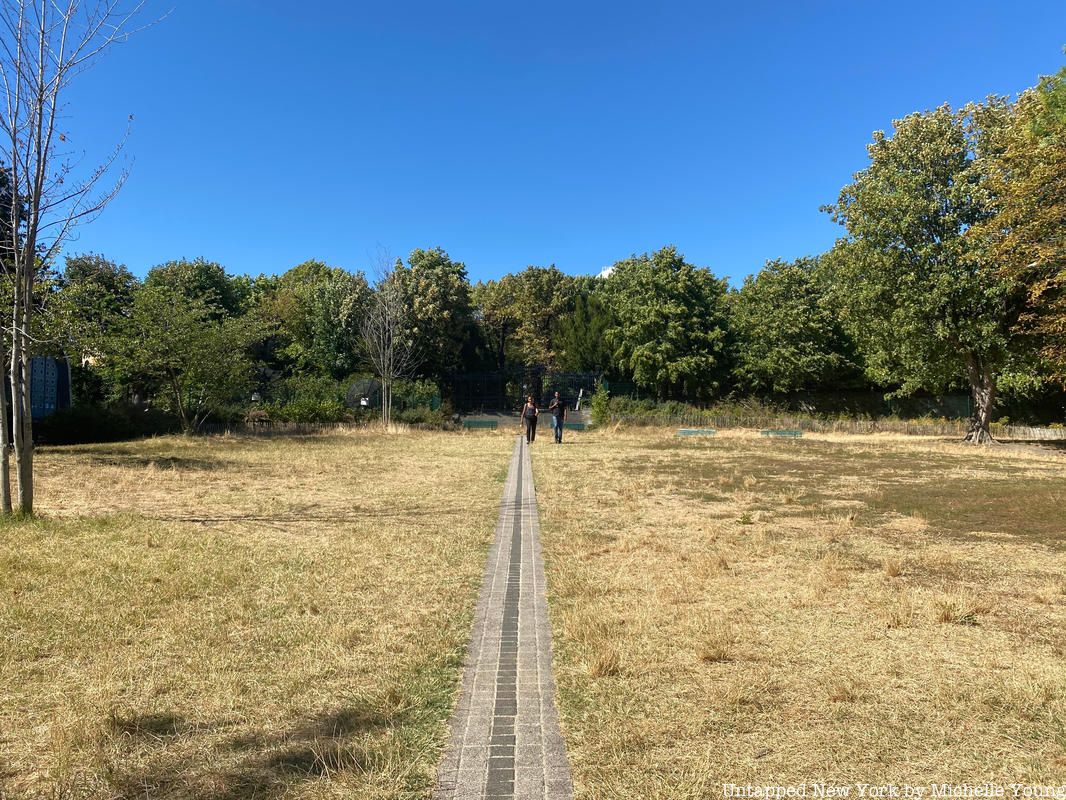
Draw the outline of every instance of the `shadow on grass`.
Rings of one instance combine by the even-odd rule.
[[[189,732],[192,728],[183,716],[169,713],[155,713],[126,716],[112,715],[108,721],[108,726],[113,733],[133,739],[162,739],[184,735]]]
[[[1055,452],[1066,452],[1066,440],[1034,440],[1012,439],[1005,439],[1002,443],[1009,446],[1024,446]]]
[[[859,505],[869,521],[883,522],[897,515],[923,518],[933,532],[962,541],[978,541],[993,534],[1059,550],[1066,549],[1066,528],[1062,523],[1062,509],[1066,499],[1066,473],[1055,467],[1042,467],[1039,476],[1022,472],[1015,463],[994,461],[995,448],[962,453],[926,453],[869,448],[816,440],[781,443],[746,443],[742,449],[722,440],[700,448],[714,455],[700,460],[685,457],[692,450],[679,443],[658,443],[658,449],[678,456],[649,466],[646,459],[632,457],[622,461],[620,469],[628,475],[647,477],[676,486],[679,494],[697,503],[729,503],[740,490],[752,495],[747,511],[768,511],[783,517],[820,518],[832,504],[847,500]],[[728,507],[718,515],[731,516],[734,510]],[[1039,442],[1043,445],[1066,446],[1059,442]],[[966,471],[981,471],[973,477]]]
[[[127,468],[146,468],[153,467],[157,469],[171,470],[210,471],[227,468],[231,465],[224,460],[185,457],[169,455],[145,455],[129,453],[117,453],[109,455],[91,454],[88,459],[89,463],[95,466],[113,466]]]
[[[110,719],[111,733],[128,740],[130,749],[139,751],[138,766],[132,767],[133,759],[122,758],[117,770],[111,771],[115,799],[131,800],[146,797],[218,800],[269,799],[279,797],[301,782],[326,777],[349,770],[367,771],[379,757],[373,746],[374,734],[383,734],[404,722],[404,714],[350,706],[321,712],[296,721],[288,730],[244,733],[232,736],[216,744],[211,758],[193,759],[178,746],[181,738],[195,737],[198,732],[212,734],[227,726],[193,726],[177,714],[149,714]]]

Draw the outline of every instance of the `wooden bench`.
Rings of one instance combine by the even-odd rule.
[[[477,429],[494,430],[498,430],[498,420],[463,419],[462,424],[463,429]]]
[[[678,437],[705,436],[713,436],[717,433],[716,429],[704,428],[680,428],[677,432]]]
[[[564,430],[584,431],[587,427],[586,423],[580,422],[564,422],[563,425]]]
[[[801,430],[791,429],[766,429],[760,431],[760,435],[764,437],[800,438],[804,435]]]

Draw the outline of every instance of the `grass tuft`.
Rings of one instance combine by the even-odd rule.
[[[704,622],[697,633],[698,639],[696,653],[698,658],[704,663],[719,663],[732,661],[734,657],[734,649],[737,639],[736,631],[728,621],[720,618],[713,618]]]
[[[599,678],[619,675],[622,670],[621,657],[612,645],[601,642],[591,655],[588,664],[588,673],[594,678]]]
[[[969,593],[941,594],[933,599],[934,616],[935,620],[940,623],[975,626],[979,624],[979,617],[988,613],[991,609],[989,603]]]

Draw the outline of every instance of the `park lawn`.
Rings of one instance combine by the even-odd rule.
[[[40,519],[0,523],[0,797],[89,798],[386,798],[426,796],[434,779],[513,439],[501,434],[410,433],[390,436],[372,433],[270,439],[172,437],[122,444],[41,449],[38,459]]]
[[[578,798],[721,798],[724,784],[1010,782],[1066,784],[1066,453],[1020,447],[977,449],[951,442],[895,436],[811,436],[795,441],[761,439],[756,433],[725,432],[710,440],[678,439],[666,430],[614,431],[573,435],[566,446],[535,445],[534,468],[542,523],[561,712]]]

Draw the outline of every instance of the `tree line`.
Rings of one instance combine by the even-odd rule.
[[[966,390],[972,397],[971,441],[987,441],[998,397],[1043,393],[1066,378],[1066,243],[1066,69],[1018,96],[910,114],[872,136],[868,163],[825,209],[842,227],[842,236],[826,254],[790,261],[771,261],[737,287],[690,262],[673,246],[621,260],[599,276],[569,276],[553,266],[535,267],[471,285],[465,266],[440,248],[413,250],[404,261],[379,264],[375,282],[358,272],[310,260],[278,276],[234,276],[208,260],[174,261],[152,268],[143,281],[100,255],[68,257],[65,271],[45,284],[59,329],[53,339],[79,355],[81,397],[92,402],[150,402],[178,416],[190,431],[212,415],[240,414],[254,391],[268,402],[310,400],[334,411],[345,382],[362,373],[381,373],[366,347],[365,323],[386,292],[395,306],[395,343],[405,348],[404,377],[431,382],[447,397],[453,375],[536,364],[554,371],[592,372],[632,384],[654,397],[702,404],[726,397],[877,387],[895,395]]]

